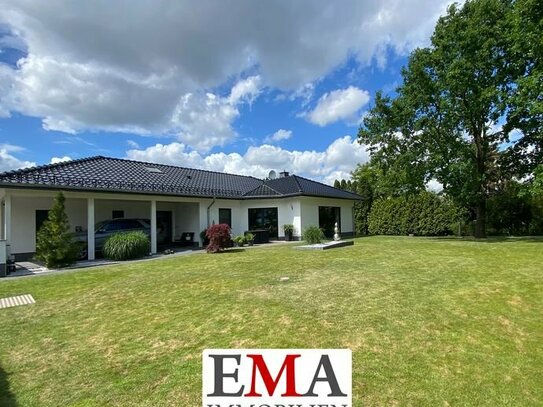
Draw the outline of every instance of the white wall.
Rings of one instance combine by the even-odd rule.
[[[83,230],[87,230],[87,197],[95,197],[95,222],[111,218],[113,210],[124,210],[125,217],[150,218],[150,199],[157,199],[157,210],[171,210],[173,214],[173,236],[179,236],[184,232],[195,232],[195,240],[199,240],[199,233],[208,226],[207,208],[212,203],[212,199],[205,199],[127,194],[90,193],[66,191],[66,208],[72,231],[79,225]],[[241,234],[248,229],[248,208],[278,207],[278,216],[279,238],[284,237],[283,224],[293,224],[295,228],[294,235],[299,236],[306,227],[312,225],[318,226],[318,206],[339,206],[341,210],[341,232],[346,233],[353,232],[353,202],[348,200],[306,197],[297,197],[284,199],[232,200],[216,200],[209,210],[209,223],[218,223],[218,208],[230,208],[232,212],[232,229],[234,234]],[[12,198],[12,228],[11,253],[27,253],[35,251],[35,210],[47,210],[51,208],[54,191],[23,190],[0,190],[1,194],[10,194]]]
[[[124,210],[124,218],[136,218],[149,219],[151,207],[150,202],[140,201],[111,200],[95,199],[95,219],[96,223],[105,220],[112,219],[112,210]],[[85,230],[87,229],[85,220],[84,229]]]
[[[278,207],[278,220],[279,236],[280,238],[284,237],[283,224],[293,224],[295,228],[294,232],[294,236],[299,236],[301,232],[301,220],[300,201],[298,197],[294,198],[288,199],[247,200],[241,202],[241,230],[244,231],[248,230],[248,210],[251,208],[269,208]]]
[[[219,209],[222,208],[227,209],[231,209],[232,219],[232,233],[237,235],[243,233],[245,229],[241,228],[241,224],[243,216],[240,201],[236,200],[225,200],[217,199],[211,207],[209,211],[210,218],[209,222],[211,226],[214,222],[216,225],[219,221]],[[212,201],[210,200],[208,206]],[[207,212],[207,205],[206,210]]]
[[[174,203],[174,235],[180,237],[182,233],[189,232],[195,233],[194,237],[194,241],[198,241],[200,232],[199,205],[198,203]],[[160,208],[162,203],[158,204]]]
[[[353,212],[354,202],[349,200],[325,198],[309,197],[301,197],[302,231],[309,226],[319,226],[319,215],[318,206],[329,206],[340,207],[341,215],[341,222],[340,229],[341,233],[351,233],[354,231],[353,226]]]
[[[49,210],[52,205],[52,197],[24,197],[12,196],[12,203],[11,249],[11,253],[27,253],[35,251],[36,233],[36,210]],[[66,212],[69,218],[71,231],[75,232],[75,226],[81,226],[86,230],[86,201],[82,199],[71,199],[66,201]]]

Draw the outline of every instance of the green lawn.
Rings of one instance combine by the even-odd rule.
[[[34,305],[0,310],[0,406],[53,406],[199,406],[201,390],[201,353],[204,348],[348,348],[353,350],[353,379],[354,405],[471,406],[543,406],[543,240],[514,240],[481,242],[439,239],[374,237],[355,240],[355,246],[322,252],[295,251],[292,246],[270,247],[212,255],[202,254],[38,277],[0,281],[0,297],[31,293],[38,302]],[[281,276],[290,276],[288,282],[279,282]]]

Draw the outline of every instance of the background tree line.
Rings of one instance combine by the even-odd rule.
[[[360,233],[372,232],[369,219],[375,205],[385,199],[405,199],[422,194],[429,180],[436,180],[444,187],[440,199],[456,207],[469,227],[467,231],[480,238],[489,234],[541,234],[541,200],[536,191],[541,180],[543,157],[543,3],[539,0],[471,0],[461,5],[451,5],[446,15],[439,19],[431,39],[431,45],[412,52],[402,73],[402,83],[392,95],[376,94],[372,107],[364,119],[358,134],[360,142],[367,145],[371,155],[371,163],[355,169],[351,183],[338,181],[340,187],[354,190],[366,198],[357,207],[357,221]]]

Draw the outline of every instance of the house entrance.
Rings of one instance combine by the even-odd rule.
[[[157,229],[157,245],[167,245],[171,244],[172,238],[172,211],[156,211]]]

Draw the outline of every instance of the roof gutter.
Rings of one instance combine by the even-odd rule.
[[[211,207],[215,204],[216,200],[216,197],[214,196],[212,201],[208,207],[207,208],[207,226],[209,229],[210,225],[210,211]]]

